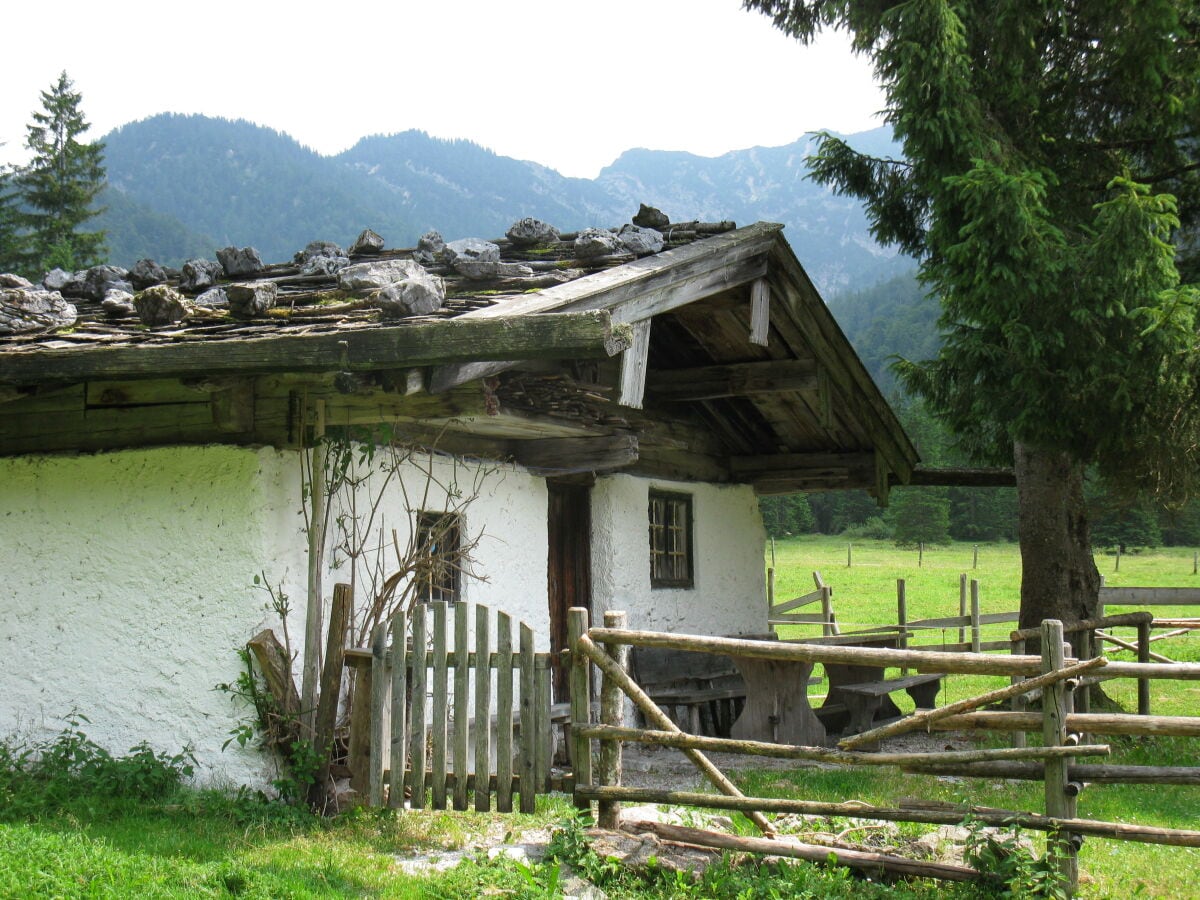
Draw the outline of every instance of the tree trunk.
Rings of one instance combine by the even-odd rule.
[[[1019,506],[1018,524],[1022,566],[1020,624],[1022,628],[1038,626],[1043,619],[1056,618],[1068,623],[1095,616],[1098,608],[1100,577],[1093,558],[1083,487],[1083,467],[1063,453],[1018,444],[1015,449],[1015,469]]]

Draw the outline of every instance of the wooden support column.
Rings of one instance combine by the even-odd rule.
[[[619,405],[640,409],[643,403],[648,365],[648,354],[651,324],[650,318],[632,324],[633,336],[631,345],[623,353],[621,359],[620,394]]]
[[[600,718],[604,726],[624,727],[624,695],[615,681],[606,673],[602,678]],[[622,774],[622,744],[620,740],[601,740],[598,764],[598,774],[601,784],[620,786]],[[597,803],[597,823],[600,828],[615,830],[620,827],[620,801],[604,800]],[[623,671],[627,671],[630,648],[627,644],[608,645],[607,652],[615,664]],[[605,628],[625,629],[627,618],[624,611],[605,611],[604,616]]]

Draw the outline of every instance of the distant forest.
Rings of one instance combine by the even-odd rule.
[[[881,510],[866,491],[816,493],[762,498],[760,502],[769,536],[777,537],[805,533],[842,534],[850,538],[881,538],[908,545],[962,541],[1011,541],[1016,539],[1017,505],[1015,488],[957,488],[901,487],[892,490],[889,507]],[[929,414],[921,401],[908,395],[897,381],[890,364],[898,357],[916,361],[934,357],[939,346],[938,301],[927,295],[911,273],[900,275],[864,290],[838,294],[828,299],[829,307],[870,373],[891,403],[926,465],[971,465],[955,446],[953,436]],[[1126,500],[1112,494],[1095,478],[1088,484],[1093,542],[1096,548],[1122,546],[1128,549],[1166,545],[1200,546],[1200,503],[1194,502],[1178,510],[1166,509],[1145,498]]]

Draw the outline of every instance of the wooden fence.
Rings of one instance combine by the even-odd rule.
[[[534,812],[536,794],[549,791],[552,752],[550,654],[535,652],[532,628],[519,622],[515,644],[512,617],[479,604],[432,602],[399,612],[373,630],[370,650],[348,650],[346,663],[359,668],[358,688],[368,695],[357,698],[356,709],[366,710],[352,722],[351,746],[366,746],[365,775],[370,805],[401,808],[407,796],[411,808],[466,809],[471,794],[477,811],[490,811],[494,794],[496,811],[513,812],[513,793],[519,794],[519,811]]]
[[[1099,657],[1082,661],[1065,657],[1063,624],[1052,620],[1041,624],[1041,657],[761,641],[627,630],[623,613],[606,613],[604,628],[589,628],[585,609],[573,609],[569,621],[572,670],[572,749],[576,772],[575,800],[582,806],[596,800],[601,826],[619,826],[621,802],[664,803],[743,811],[770,839],[774,831],[764,812],[854,816],[859,818],[957,825],[968,815],[984,824],[1005,827],[1012,825],[1048,832],[1047,847],[1065,889],[1073,892],[1078,879],[1077,852],[1083,835],[1200,848],[1200,832],[1078,818],[1076,804],[1084,783],[1151,783],[1200,784],[1200,768],[1081,765],[1074,758],[1107,755],[1109,747],[1079,743],[1079,734],[1169,734],[1200,737],[1200,718],[1074,713],[1074,692],[1083,673],[1102,669],[1107,677],[1200,680],[1200,664],[1118,663]],[[1030,679],[844,739],[837,749],[684,735],[627,674],[626,659],[630,646],[676,648],[745,658],[904,667],[930,672],[1016,676]],[[908,771],[988,778],[1010,777],[1042,780],[1045,786],[1045,814],[933,804],[888,808],[858,802],[834,803],[744,796],[703,754],[707,750],[854,765],[893,765]],[[688,755],[721,794],[641,789],[621,786],[621,745],[628,741],[675,747]],[[982,729],[1009,731],[1041,729],[1044,746],[927,753],[862,753],[853,748],[916,728],[941,730]],[[833,854],[842,864],[959,879],[977,876],[969,868],[874,857],[867,861],[828,847],[808,847],[787,854],[819,859]],[[1036,689],[1042,691],[1042,712],[979,712],[979,707]],[[594,665],[602,673],[600,725],[590,723],[590,667]],[[625,727],[623,694],[629,697],[649,722],[648,728]],[[599,741],[599,754],[593,767],[592,740]],[[724,834],[720,847],[741,840]],[[686,839],[700,843],[705,833],[696,832]],[[787,847],[768,842],[776,854]]]

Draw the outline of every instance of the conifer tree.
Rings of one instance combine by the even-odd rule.
[[[93,205],[104,184],[103,143],[83,144],[77,139],[90,128],[81,109],[81,97],[64,71],[48,91],[41,92],[42,109],[32,114],[32,123],[27,126],[26,147],[34,154],[29,164],[19,172],[17,183],[22,208],[20,219],[27,231],[26,270],[36,274],[57,266],[70,270],[98,264],[105,249],[105,237],[102,231],[87,232],[80,229],[101,211]]]
[[[18,273],[22,266],[22,253],[23,241],[21,241],[13,173],[7,169],[0,167],[0,273]]]
[[[865,200],[875,236],[918,258],[922,282],[940,298],[945,341],[936,359],[902,372],[978,461],[1015,464],[1022,563],[1021,625],[1052,617],[1074,622],[1095,612],[1100,578],[1093,561],[1083,484],[1089,465],[1116,481],[1179,496],[1195,491],[1200,474],[1196,288],[1182,285],[1179,272],[1194,273],[1195,256],[1176,259],[1179,233],[1200,221],[1200,9],[1193,0],[1154,0],[1146,3],[1004,0],[745,0],[745,7],[769,14],[780,29],[806,43],[824,28],[849,31],[857,51],[870,57],[887,96],[886,115],[903,147],[903,160],[870,158],[825,135],[813,165],[816,179]]]

